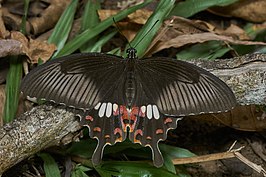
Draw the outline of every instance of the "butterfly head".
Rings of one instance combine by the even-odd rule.
[[[137,55],[137,50],[135,48],[131,47],[126,50],[128,60],[129,59],[136,59],[137,57],[136,53]]]

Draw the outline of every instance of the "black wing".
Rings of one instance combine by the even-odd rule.
[[[137,111],[131,111],[131,130],[129,133],[130,140],[135,143],[139,143],[144,146],[148,146],[151,148],[153,156],[153,162],[155,166],[159,167],[163,165],[163,159],[158,146],[159,141],[166,139],[168,130],[176,128],[177,120],[179,120],[181,116],[204,113],[226,111],[232,109],[236,104],[235,97],[230,88],[225,83],[209,72],[189,63],[168,58],[148,58],[144,59],[136,60],[135,70],[137,91],[134,104]]]
[[[123,91],[123,87],[126,77],[126,60],[120,57],[110,55],[95,53],[88,54],[78,54],[60,58],[44,64],[31,71],[22,81],[21,89],[24,95],[38,98],[42,98],[48,101],[53,101],[57,103],[62,103],[68,106],[84,110],[85,112],[78,112],[81,117],[81,124],[90,128],[90,137],[98,139],[98,144],[94,152],[92,159],[93,163],[96,164],[100,163],[104,147],[108,144],[112,145],[122,141],[126,138],[126,121],[125,123],[121,120],[123,116],[127,115],[127,111],[125,107],[125,99]]]
[[[124,100],[121,88],[117,88],[117,83],[123,82],[125,69],[125,59],[116,56],[96,53],[92,53],[90,54],[77,54],[64,57],[46,63],[34,69],[23,79],[21,86],[21,91],[27,96],[40,98],[58,103],[62,103],[68,106],[88,110],[92,109],[98,103],[103,100],[119,104],[124,104]]]
[[[140,94],[147,96],[143,101],[141,97],[137,98],[136,103],[149,104],[153,104],[157,105],[159,110],[162,114],[168,115],[181,116],[208,113],[223,112],[232,109],[236,104],[236,100],[234,95],[230,88],[221,80],[209,72],[192,64],[182,61],[169,58],[162,58],[146,58],[138,60],[138,64],[136,66],[136,74],[137,82],[141,83],[142,93]]]

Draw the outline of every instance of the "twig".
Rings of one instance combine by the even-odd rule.
[[[220,153],[216,153],[212,154],[198,156],[192,157],[183,158],[173,159],[172,161],[174,165],[187,164],[192,163],[196,163],[209,161],[225,159],[232,158],[236,157],[237,158],[242,162],[244,163],[257,172],[261,174],[266,177],[266,170],[261,166],[254,163],[250,161],[241,154],[240,155],[239,151],[244,148],[243,146],[237,149],[232,149],[233,147],[236,143],[236,140],[229,149],[229,151]]]

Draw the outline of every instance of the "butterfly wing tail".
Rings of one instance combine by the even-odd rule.
[[[100,110],[93,109],[91,110],[86,112],[86,117],[85,115],[81,122],[83,126],[87,126],[88,127],[90,132],[89,134],[91,138],[94,138],[98,140],[98,143],[92,157],[92,162],[95,166],[96,165],[100,164],[103,154],[104,149],[106,145],[113,145],[117,142],[121,142],[125,140],[127,134],[123,131],[120,119],[120,115],[115,113],[109,114],[106,111],[104,115],[99,115]]]
[[[175,129],[177,125],[177,121],[181,119],[182,118],[172,117],[168,117],[161,114],[159,118],[155,119],[154,117],[152,118],[148,118],[146,114],[143,114],[140,109],[137,114],[131,115],[131,120],[133,126],[131,126],[131,130],[129,133],[129,139],[134,143],[138,143],[144,146],[147,146],[151,148],[152,152],[152,157],[154,166],[159,167],[163,165],[164,161],[161,153],[158,146],[159,141],[164,140],[167,138],[167,131],[170,129]]]

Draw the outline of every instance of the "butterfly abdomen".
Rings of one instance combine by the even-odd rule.
[[[136,94],[136,82],[134,74],[134,71],[129,71],[128,70],[127,75],[124,86],[126,99],[127,107],[131,108]]]

